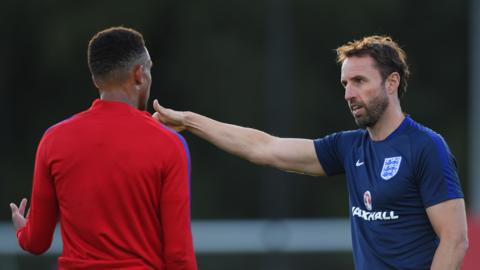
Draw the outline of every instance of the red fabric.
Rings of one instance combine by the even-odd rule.
[[[468,219],[469,248],[468,249],[461,268],[463,270],[476,270],[480,269],[480,216],[475,217],[471,215]]]
[[[154,121],[149,114],[138,110],[125,103],[96,100],[90,109],[52,127],[44,135],[38,147],[36,156],[30,214],[27,225],[17,232],[19,243],[24,250],[40,255],[49,248],[56,223],[60,220],[63,243],[63,252],[59,259],[59,269],[179,269],[186,270],[197,269],[193,248],[190,224],[189,167],[188,150],[177,133],[171,131]]]

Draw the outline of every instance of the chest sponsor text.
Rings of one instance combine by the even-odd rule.
[[[353,208],[352,206],[352,217],[356,216],[367,221],[384,220],[394,220],[399,219],[399,218],[398,214],[397,216],[394,211],[374,211],[370,212],[354,206]]]

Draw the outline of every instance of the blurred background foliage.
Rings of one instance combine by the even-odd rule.
[[[287,0],[243,1],[239,0],[171,1],[138,0],[134,1],[105,1],[3,0],[0,12],[0,119],[1,123],[0,186],[0,219],[8,221],[10,217],[8,203],[30,195],[33,164],[36,146],[44,131],[50,126],[88,107],[97,96],[86,62],[86,49],[90,37],[98,31],[110,26],[122,25],[134,28],[143,33],[154,64],[151,98],[158,98],[162,105],[180,110],[191,110],[222,121],[257,128],[279,136],[317,138],[339,130],[356,128],[343,98],[343,89],[339,82],[340,69],[335,62],[335,48],[348,41],[372,34],[390,34],[407,52],[412,74],[407,93],[402,102],[403,109],[415,119],[443,135],[456,157],[463,186],[468,196],[467,168],[468,78],[468,3],[464,0],[385,1],[323,0]],[[348,199],[343,176],[324,179],[275,171],[269,168],[259,167],[220,151],[213,146],[185,132],[190,147],[192,160],[192,219],[303,218],[348,217]],[[277,57],[289,78],[276,77],[271,71]],[[276,94],[275,79],[288,84],[287,94]],[[278,1],[285,5],[280,19],[271,19]],[[275,36],[286,39],[279,43],[287,45],[276,54],[271,54],[277,43]]]
[[[8,203],[30,194],[33,163],[36,146],[43,133],[49,126],[89,107],[98,94],[91,81],[86,59],[86,49],[90,36],[104,28],[117,25],[133,27],[143,33],[154,62],[151,98],[158,98],[165,107],[198,112],[222,121],[258,128],[279,136],[317,138],[339,130],[356,128],[343,99],[343,90],[339,82],[339,67],[335,62],[334,49],[345,42],[370,34],[388,34],[399,42],[408,53],[412,74],[407,93],[402,102],[404,110],[417,120],[444,135],[457,159],[464,187],[468,189],[467,176],[467,64],[468,18],[466,1],[354,1],[344,0],[318,1],[298,0],[289,2],[291,29],[291,70],[292,86],[290,107],[268,107],[291,114],[288,131],[267,122],[266,103],[276,99],[274,90],[267,96],[268,42],[267,23],[269,3],[264,1],[138,1],[134,3],[125,1],[4,1],[0,14],[2,37],[0,44],[0,116],[2,121],[1,144],[1,203],[7,209],[0,212],[1,219],[9,219]],[[192,157],[193,218],[262,218],[261,196],[266,193],[261,183],[266,172],[273,169],[258,167],[225,153],[185,132],[189,143]],[[283,217],[314,217],[347,216],[347,195],[343,177],[321,179],[281,172],[281,181],[288,181],[290,188],[286,198],[289,206]]]

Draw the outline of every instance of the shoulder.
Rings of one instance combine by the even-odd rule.
[[[368,135],[367,131],[364,129],[359,129],[355,130],[350,130],[344,131],[337,133],[345,140],[353,141],[356,140],[361,140],[363,137]]]
[[[156,145],[159,146],[164,154],[162,156],[168,161],[167,164],[169,164],[170,168],[181,166],[186,166],[190,168],[191,161],[190,158],[190,154],[187,142],[183,136],[174,130],[157,121],[150,116],[147,122],[155,129],[155,137]]]
[[[363,140],[368,137],[367,131],[362,129],[342,131],[330,134],[322,138],[314,140],[314,144],[317,154],[324,151],[331,152],[338,154],[344,153],[346,151],[350,151],[348,150],[353,148],[351,147],[360,145]]]
[[[325,141],[332,142],[330,143],[349,144],[353,144],[356,142],[360,141],[367,135],[367,131],[363,129],[358,129],[356,130],[352,130],[342,131],[330,134],[322,138],[316,140],[316,142]]]
[[[49,149],[58,142],[62,138],[71,138],[75,131],[72,131],[72,127],[76,126],[76,124],[82,117],[85,112],[80,112],[61,121],[57,123],[52,125],[45,130],[40,140],[38,145],[38,149]]]
[[[81,119],[85,112],[81,112],[77,114],[76,114],[65,119],[47,128],[44,133],[43,137],[44,139],[55,136],[58,133],[64,131],[74,124],[80,119]]]
[[[455,158],[443,137],[443,136],[431,129],[421,124],[412,121],[409,132],[409,142],[412,155],[420,165],[435,164],[439,164],[444,167],[446,166],[455,165]]]
[[[151,132],[153,132],[159,140],[168,144],[175,145],[175,148],[179,148],[188,149],[187,143],[184,137],[180,134],[174,130],[157,121],[151,117],[147,112],[143,116],[145,123],[152,129]]]
[[[448,148],[447,144],[445,140],[442,135],[431,129],[419,123],[412,120],[410,126],[410,130],[409,134],[411,139],[412,144],[414,144],[417,148],[424,149],[441,149]]]

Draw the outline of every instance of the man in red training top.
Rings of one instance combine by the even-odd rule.
[[[42,254],[49,248],[57,221],[60,220],[63,243],[63,251],[58,260],[59,269],[179,269],[186,270],[197,269],[193,248],[190,224],[189,173],[189,156],[186,143],[180,135],[160,125],[145,111],[150,92],[152,63],[141,34],[134,30],[121,27],[113,27],[97,33],[90,41],[88,49],[88,62],[95,86],[99,89],[100,99],[95,100],[89,109],[55,125],[46,131],[38,146],[35,163],[32,196],[29,214],[24,218],[27,199],[23,199],[19,207],[12,203],[12,218],[20,245],[24,250],[36,254]]]

